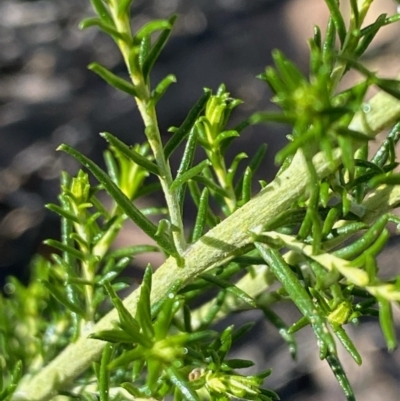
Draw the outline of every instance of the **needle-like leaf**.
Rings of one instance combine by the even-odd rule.
[[[142,213],[133,204],[102,169],[84,155],[67,145],[61,145],[58,149],[66,152],[75,158],[90,171],[103,186],[105,189],[126,214],[130,218],[147,234],[152,238],[164,249],[170,254],[174,254],[176,253],[171,243],[163,236],[158,237],[156,234],[157,232],[157,228],[154,224],[144,217]]]

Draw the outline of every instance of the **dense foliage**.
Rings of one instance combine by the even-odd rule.
[[[262,385],[270,370],[251,375],[240,374],[239,369],[253,366],[253,361],[229,358],[230,347],[252,327],[252,321],[240,327],[229,326],[218,332],[214,323],[237,310],[259,309],[282,336],[293,358],[297,358],[295,332],[311,325],[322,360],[326,360],[349,401],[356,399],[338,356],[335,342],[339,341],[359,365],[363,358],[346,332],[345,324],[355,324],[364,316],[378,317],[389,351],[397,346],[391,306],[400,301],[400,276],[381,275],[376,259],[389,237],[388,223],[400,224],[400,219],[391,212],[400,202],[400,180],[394,147],[400,138],[400,81],[382,78],[364,67],[360,59],[381,27],[397,21],[400,15],[381,15],[373,24],[365,26],[364,21],[373,0],[351,1],[350,21],[345,21],[338,0],[325,0],[331,14],[326,30],[316,27],[310,41],[309,73],[303,74],[280,50],[273,53],[274,64],[258,77],[272,89],[279,112],[257,112],[234,128],[230,123],[230,114],[242,101],[232,98],[223,84],[214,92],[207,88],[179,127],[171,127],[169,140],[162,143],[157,117],[157,103],[176,80],[172,74],[153,86],[150,73],[171,33],[176,17],[152,21],[132,31],[130,16],[132,0],[91,0],[95,16],[82,21],[81,28],[97,27],[113,39],[121,52],[131,81],[123,79],[96,62],[88,67],[113,87],[129,94],[136,102],[145,126],[144,144],[126,144],[110,133],[101,133],[110,146],[104,155],[106,170],[66,143],[58,148],[79,161],[84,168],[74,176],[63,173],[59,203],[47,206],[61,218],[61,240],[48,239],[47,244],[55,248],[50,260],[38,256],[32,262],[31,282],[26,286],[9,277],[6,295],[0,298],[0,401],[47,400],[64,394],[64,399],[95,400],[163,399],[172,396],[174,400],[227,400],[233,398],[262,401],[277,400],[279,395]],[[266,152],[264,145],[250,159],[241,151],[230,161],[224,156],[248,125],[272,122],[290,125],[289,143],[275,156],[281,167],[272,183],[260,182],[257,190],[253,178]],[[156,251],[164,254],[167,260],[161,267],[147,266],[140,287],[123,301],[116,293],[129,287],[122,274],[137,254]],[[128,219],[132,221],[152,239],[151,244],[114,249],[112,244]],[[295,322],[287,323],[273,311],[274,304],[291,301],[302,316]],[[165,206],[140,208],[135,201],[159,191],[164,194]],[[360,72],[364,78],[349,89],[339,89],[343,77],[350,69]],[[369,155],[369,142],[387,128],[391,128],[376,154]],[[193,227],[186,226],[185,210],[188,200],[198,207]],[[177,172],[170,170],[170,156],[182,148],[183,152]],[[366,91],[374,84],[382,91],[366,104]],[[104,194],[111,199],[104,207]]]

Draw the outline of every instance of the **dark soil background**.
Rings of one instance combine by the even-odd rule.
[[[27,279],[30,256],[37,252],[49,252],[40,244],[45,238],[58,236],[59,227],[56,216],[44,209],[43,204],[56,201],[59,189],[58,178],[61,170],[76,171],[77,166],[70,158],[54,151],[64,141],[100,162],[105,145],[98,132],[109,131],[131,144],[143,141],[142,124],[132,100],[110,88],[85,67],[91,62],[98,61],[118,73],[124,74],[124,68],[113,42],[95,29],[79,31],[77,27],[80,20],[92,13],[88,0],[42,0],[34,1],[0,0],[0,280],[11,274]],[[155,68],[152,79],[155,83],[169,73],[176,74],[178,81],[160,103],[159,115],[162,132],[172,125],[179,125],[194,102],[201,96],[203,86],[216,90],[220,83],[225,83],[233,95],[246,101],[234,117],[238,122],[254,111],[272,107],[269,102],[270,94],[264,84],[255,78],[271,61],[271,51],[275,48],[281,49],[305,69],[307,61],[307,37],[311,34],[313,23],[323,23],[327,14],[323,0],[135,0],[133,22],[137,27],[152,18],[163,18],[177,11],[180,16],[172,37]],[[299,335],[299,355],[297,363],[290,360],[288,351],[273,328],[256,314],[257,324],[252,331],[253,341],[241,345],[235,352],[246,358],[256,361],[259,369],[273,367],[274,373],[266,383],[280,393],[282,400],[333,401],[345,399],[325,362],[319,361],[313,334],[305,329]],[[364,364],[360,369],[343,354],[345,365],[360,401],[398,401],[400,397],[400,360],[398,351],[388,356],[378,325],[366,321],[360,328],[350,330],[357,345],[363,350]],[[285,129],[274,126],[248,129],[236,144],[236,151],[244,151],[251,155],[261,143],[268,142],[267,158],[260,172],[260,178],[268,180],[274,176],[274,154],[285,143]],[[385,29],[364,61],[369,65],[392,77],[399,73],[398,59],[400,25]],[[397,239],[393,238],[389,249],[381,260],[384,264],[398,271],[399,264],[396,249]],[[389,0],[378,0],[375,12],[394,13],[395,5]],[[140,234],[132,230],[121,241],[125,242]],[[293,311],[281,309],[289,321]]]

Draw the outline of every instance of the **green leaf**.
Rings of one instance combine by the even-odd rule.
[[[279,395],[275,392],[273,390],[260,388],[260,392],[263,396],[263,398],[260,397],[260,401],[269,401],[280,400],[280,399]]]
[[[86,313],[84,309],[81,304],[77,301],[73,300],[62,290],[58,286],[53,284],[47,281],[43,281],[43,284],[57,300],[59,302],[72,312],[75,313],[84,319],[86,317]]]
[[[352,58],[344,57],[346,56],[341,56],[340,58],[346,61],[355,69],[367,77],[369,81],[377,86],[385,92],[389,94],[395,98],[400,100],[400,81],[396,79],[388,79],[378,78],[375,73],[370,71],[361,64]]]
[[[303,315],[307,318],[312,325],[314,332],[320,343],[321,357],[325,357],[324,353],[325,346],[329,353],[330,354],[336,354],[336,346],[334,340],[327,327],[326,320],[324,316],[316,310],[316,308],[310,296],[300,282],[283,258],[277,250],[268,248],[264,243],[255,242],[256,247],[286,291],[291,299],[295,304]]]
[[[400,185],[400,174],[397,174],[390,173],[386,174],[381,174],[374,177],[368,183],[371,188],[375,188],[381,185]]]
[[[184,333],[173,336],[171,339],[177,338],[177,339],[176,343],[179,344],[184,343],[188,344],[195,343],[202,343],[200,342],[208,343],[215,339],[218,334],[216,331],[212,330],[200,330],[202,331],[198,331],[191,333]]]
[[[323,223],[322,232],[322,236],[325,237],[332,231],[334,225],[338,220],[340,216],[340,212],[339,208],[335,207],[330,209]],[[326,201],[325,204],[325,208],[327,204],[327,202]]]
[[[382,232],[385,228],[387,224],[389,219],[389,215],[385,214],[377,219],[365,233],[358,239],[351,244],[333,252],[332,254],[343,259],[349,260],[367,251],[377,240]]]
[[[270,122],[282,123],[291,125],[295,123],[295,119],[282,113],[272,112],[257,112],[252,115],[249,120],[250,124],[256,124]]]
[[[160,193],[162,189],[161,184],[158,182],[154,182],[149,184],[148,184],[141,187],[137,189],[137,190],[133,197],[133,200],[135,200],[145,196],[147,196],[156,192]]]
[[[166,296],[163,301],[160,305],[156,319],[153,326],[155,333],[155,338],[157,342],[163,339],[167,336],[169,328],[171,324],[172,319],[174,315],[174,305],[176,301],[176,294],[173,292],[169,292]],[[152,309],[152,314],[154,313]]]
[[[332,15],[329,19],[325,37],[322,48],[322,63],[328,67],[330,72],[332,72],[333,67],[335,59],[334,56],[335,52],[336,34],[336,26],[333,20]]]
[[[371,140],[371,137],[368,136],[361,132],[356,131],[345,127],[340,127],[337,129],[337,133],[341,136],[342,136],[346,138],[350,138],[358,142],[362,142],[363,143],[367,142]]]
[[[171,84],[177,82],[176,76],[171,74],[169,74],[157,84],[156,88],[151,92],[151,97],[155,105],[156,105],[161,98],[165,93]]]
[[[236,359],[233,359],[229,360],[225,360],[222,365],[223,370],[225,367],[231,369],[237,369],[248,368],[254,366],[255,364],[254,362],[249,360]]]
[[[99,135],[103,137],[103,138],[117,149],[124,155],[145,170],[150,172],[158,176],[159,172],[158,166],[150,161],[132,148],[131,148],[117,138],[111,134],[107,132],[103,132]]]
[[[117,368],[121,366],[127,365],[131,363],[144,357],[148,351],[147,349],[140,346],[139,346],[131,350],[123,352],[120,356],[114,359],[109,363],[108,368],[109,369],[111,370]]]
[[[314,26],[313,32],[314,30],[313,38],[314,39],[312,39],[315,45],[319,51],[322,49],[322,37],[321,30],[319,26]]]
[[[150,51],[143,65],[142,70],[143,75],[145,78],[145,80],[148,80],[149,75],[153,67],[155,62],[159,56],[162,50],[167,42],[171,32],[173,26],[176,20],[177,16],[173,15],[175,16],[170,17],[168,21],[169,25],[169,28],[165,29],[160,34]]]
[[[103,0],[90,0],[94,9],[101,19],[108,23],[109,24],[113,24],[113,20],[110,14],[108,9],[105,5]]]
[[[172,183],[169,190],[173,191],[177,190],[177,189],[189,180],[200,174],[206,167],[211,165],[211,163],[209,160],[205,160],[201,162],[196,166],[191,168],[177,177]]]
[[[170,240],[163,236],[158,237],[156,236],[157,228],[153,223],[143,216],[143,214],[134,206],[129,198],[123,193],[103,170],[87,157],[71,147],[63,143],[58,149],[64,151],[76,159],[92,173],[114,200],[121,208],[128,217],[133,221],[147,234],[156,241],[158,245],[171,255],[176,255],[176,252]]]
[[[155,318],[163,308],[165,303],[168,298],[170,298],[171,294],[176,294],[181,287],[182,285],[182,281],[180,280],[175,280],[168,289],[165,296],[151,306],[151,314],[152,318]]]
[[[128,15],[129,17],[129,9],[134,0],[119,0],[117,4],[118,4],[118,17],[125,16],[123,15]]]
[[[321,68],[322,59],[321,38],[321,32],[319,27],[314,27],[314,38],[308,40],[310,49],[309,66],[310,73],[309,74],[310,77],[314,77],[318,76]],[[319,41],[317,45],[316,41]]]
[[[161,30],[166,30],[170,31],[172,29],[173,23],[175,21],[164,20],[166,19],[162,19],[158,20],[153,20],[147,23],[142,27],[139,29],[135,36],[140,42],[143,38],[148,37],[155,32]]]
[[[134,340],[132,336],[126,332],[120,329],[114,329],[110,330],[105,330],[96,332],[89,335],[89,338],[95,339],[108,342],[111,343],[124,343],[133,344],[131,343],[135,341]]]
[[[121,33],[116,30],[113,25],[111,25],[98,18],[85,18],[79,25],[80,29],[86,29],[90,27],[96,26],[98,27],[104,32],[110,36],[115,40],[121,40],[125,42],[129,42],[129,38],[128,38]]]
[[[135,385],[134,385],[130,382],[125,382],[121,384],[122,389],[123,388],[129,393],[135,397],[135,399],[140,399],[143,395]]]
[[[86,261],[87,257],[85,254],[72,246],[68,245],[56,240],[50,239],[44,241],[44,245],[45,244],[69,254],[82,261]]]
[[[189,384],[184,378],[178,371],[177,369],[170,365],[165,368],[165,370],[169,377],[171,381],[179,390],[187,401],[199,401],[199,398],[196,392],[191,388]]]
[[[197,133],[195,129],[192,129],[189,134],[186,144],[184,152],[182,156],[180,164],[178,169],[176,178],[179,177],[190,169],[193,163],[195,153],[197,146]],[[182,185],[177,189],[176,193],[179,203],[181,212],[183,215],[184,205],[184,201],[187,185]]]
[[[149,358],[146,362],[147,368],[146,382],[146,386],[150,394],[154,394],[157,390],[159,386],[159,379],[163,372],[163,366],[162,362],[158,359],[153,358]]]
[[[257,171],[266,153],[267,149],[267,144],[261,144],[254,155],[251,159],[248,166],[253,172],[254,173]]]
[[[169,219],[165,218],[160,220],[159,221],[156,234],[156,235],[160,236],[171,231],[171,223]]]
[[[136,318],[142,330],[143,335],[149,338],[153,338],[155,334],[152,323],[150,305],[151,307],[151,302],[150,298],[152,279],[152,271],[151,266],[147,266],[144,275],[140,290],[139,300],[137,306]]]
[[[55,204],[48,204],[44,206],[48,209],[58,214],[66,219],[75,223],[79,223],[79,221],[77,217],[63,208]]]
[[[352,357],[355,362],[359,365],[363,364],[362,363],[362,359],[361,356],[350,338],[342,327],[337,327],[339,328],[334,329],[335,334],[346,350]]]
[[[219,346],[217,350],[217,354],[219,359],[223,361],[230,350],[232,345],[232,335],[234,328],[233,324],[229,326],[221,333],[220,337]]]
[[[280,76],[286,87],[286,90],[293,91],[297,89],[305,80],[304,76],[295,64],[285,57],[281,51],[274,50],[272,54],[273,59]]]
[[[109,295],[114,306],[117,310],[119,317],[120,321],[120,325],[123,330],[130,335],[133,341],[131,341],[137,343],[149,349],[152,345],[152,340],[140,333],[140,327],[137,321],[124,306],[122,301],[117,295],[109,282],[105,281],[104,285]]]
[[[100,364],[100,368],[98,381],[100,401],[109,401],[110,373],[108,369],[108,365],[111,359],[112,351],[113,353],[113,348],[111,344],[106,344],[103,350]]]
[[[224,131],[218,134],[215,140],[215,144],[219,146],[223,146],[220,144],[227,139],[231,139],[235,137],[239,137],[239,133],[237,131],[233,130],[226,130],[228,131]]]
[[[231,165],[228,170],[227,178],[227,182],[232,186],[233,180],[238,168],[240,162],[244,159],[248,157],[248,156],[246,153],[242,152],[238,154],[237,154],[231,164]]]
[[[117,76],[107,69],[98,63],[94,62],[89,65],[88,68],[89,69],[97,74],[111,86],[124,92],[134,97],[137,97],[137,93],[136,89],[132,84],[125,80]]]
[[[225,302],[226,296],[227,291],[223,290],[218,293],[218,294],[214,299],[211,306],[209,307],[205,314],[201,316],[201,321],[199,326],[201,330],[202,329],[209,327],[215,320],[216,317],[221,310]]]
[[[126,257],[121,257],[115,264],[115,259],[107,256],[106,260],[106,264],[103,269],[102,273],[105,275],[111,272],[118,274],[119,274],[121,270],[125,268],[130,262],[132,258]],[[98,277],[99,279],[99,283],[103,278],[105,276],[100,276],[102,277]]]
[[[356,401],[355,395],[350,383],[337,355],[331,353],[327,355],[326,359],[331,369],[343,391],[348,401]]]
[[[233,332],[232,337],[232,342],[235,342],[240,339],[254,327],[255,323],[253,322],[249,322],[244,324]]]
[[[242,184],[242,188],[241,199],[239,203],[240,207],[246,203],[251,199],[252,193],[252,188],[253,172],[249,166],[245,170],[243,177]]]
[[[168,159],[173,152],[179,145],[189,134],[193,127],[197,119],[204,109],[211,95],[211,92],[208,88],[203,95],[196,103],[189,112],[186,118],[182,124],[179,128],[173,135],[171,139],[166,143],[164,150],[165,157]]]
[[[352,18],[354,21],[355,26],[358,27],[360,26],[359,15],[358,5],[357,0],[350,0],[351,7],[352,13]]]
[[[382,297],[378,297],[379,309],[379,319],[382,332],[386,341],[387,347],[389,351],[395,350],[397,346],[397,340],[396,331],[394,325],[391,303]]]
[[[199,186],[196,182],[192,181],[188,181],[188,186],[190,193],[191,198],[198,209],[199,207],[201,195],[202,192],[200,191]],[[215,216],[209,208],[209,210],[207,214],[207,223],[210,227],[214,227],[216,225],[220,222],[219,218]]]
[[[286,93],[287,89],[284,84],[281,78],[276,69],[270,66],[268,66],[265,71],[265,73],[259,75],[256,77],[266,82],[269,86],[275,95],[279,94],[281,95]],[[274,97],[273,100],[277,100]]]
[[[145,59],[147,58],[151,45],[151,39],[149,35],[143,37],[140,42],[138,59],[139,63],[139,65],[142,69]]]
[[[296,361],[297,353],[297,344],[295,339],[293,335],[289,331],[289,329],[282,318],[271,309],[258,303],[257,306],[261,309],[265,316],[279,332],[283,340],[287,343],[292,359]],[[308,325],[308,320],[307,323]]]
[[[391,152],[390,153],[391,148],[399,142],[400,138],[400,122],[397,122],[391,130],[385,140],[378,149],[371,161],[373,163],[380,167],[384,166],[388,160]]]
[[[345,41],[346,35],[346,26],[341,12],[338,4],[337,0],[326,0],[326,2],[330,11],[331,15],[331,17],[335,25],[341,44],[341,46],[343,46]]]
[[[17,386],[21,379],[23,372],[23,365],[22,361],[18,361],[15,365],[12,371],[9,383],[8,384],[7,388],[2,389],[3,386],[0,387],[0,400],[3,401],[10,401],[17,387]],[[1,377],[3,373],[1,367],[0,370]]]
[[[355,57],[360,58],[369,47],[372,41],[375,37],[379,30],[385,25],[386,21],[386,14],[381,14],[374,23],[364,28],[360,31],[360,35],[362,38],[358,44],[355,53]]]
[[[108,258],[112,258],[119,259],[125,257],[129,257],[129,258],[133,257],[138,254],[152,252],[159,252],[159,248],[155,246],[151,245],[133,245],[135,246],[126,247],[117,249],[111,252],[107,255]]]
[[[192,236],[192,242],[196,242],[203,235],[205,228],[206,220],[209,204],[208,205],[209,192],[208,188],[204,188],[200,197],[199,201],[199,205],[198,209],[195,223]]]
[[[255,308],[257,307],[255,300],[245,292],[230,282],[208,273],[202,273],[199,277],[209,282],[214,284],[223,289],[225,289],[249,305]]]
[[[201,175],[197,175],[193,177],[192,176],[192,181],[195,181],[201,183],[210,190],[210,193],[214,194],[214,196],[219,197],[223,199],[224,198],[229,197],[228,193],[216,183],[213,177],[209,173],[209,177],[208,177]],[[190,185],[190,181],[189,181],[189,187]],[[205,172],[207,171],[205,168]],[[223,203],[225,202],[220,202]]]
[[[299,137],[296,138],[292,141],[287,144],[284,148],[277,152],[275,158],[276,164],[280,164],[284,163],[286,159],[295,154],[298,149],[301,148],[306,149],[309,144],[315,139],[315,133],[311,129]]]

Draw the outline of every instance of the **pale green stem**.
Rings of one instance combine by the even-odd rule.
[[[165,158],[159,130],[157,120],[155,108],[152,101],[148,101],[146,106],[140,99],[136,99],[144,122],[146,127],[146,133],[156,161],[160,171],[159,179],[164,193],[172,227],[172,238],[173,236],[175,246],[179,254],[182,255],[187,246],[184,235],[184,231],[179,200],[176,195],[176,191],[171,191],[170,187],[173,181],[171,170],[168,162]],[[146,113],[141,111],[146,109]]]
[[[184,230],[179,201],[175,191],[171,191],[170,187],[173,181],[170,165],[165,157],[159,129],[155,106],[151,96],[149,85],[147,85],[141,73],[131,66],[129,58],[131,47],[124,40],[119,40],[118,45],[123,56],[126,65],[129,71],[130,76],[138,94],[136,98],[137,105],[145,126],[145,131],[157,165],[158,165],[160,174],[159,179],[164,193],[172,227],[172,235],[176,249],[181,256],[187,246],[184,234]],[[119,16],[117,12],[118,6],[118,1],[112,0],[110,3],[110,10],[114,20],[117,30],[128,37],[131,37],[130,21],[128,15]]]
[[[227,174],[224,159],[221,155],[216,155],[216,153],[210,153],[210,158],[211,162],[219,183],[223,189],[227,192],[228,196],[224,198],[229,210],[229,214],[233,213],[237,206],[236,197],[232,185],[229,185],[227,181]]]
[[[82,244],[89,244],[91,241],[89,230],[85,223],[86,221],[86,212],[85,208],[83,211],[78,209],[76,213],[80,223],[75,223],[75,228],[76,232],[82,240],[81,251],[85,254],[89,254],[90,250],[87,246]],[[94,321],[93,296],[93,285],[84,285],[85,301],[85,308],[86,312],[85,321],[82,321],[81,331],[84,331],[87,324],[92,324]],[[81,262],[82,277],[86,282],[92,283],[94,278],[94,272],[95,268],[93,259],[89,258]]]

